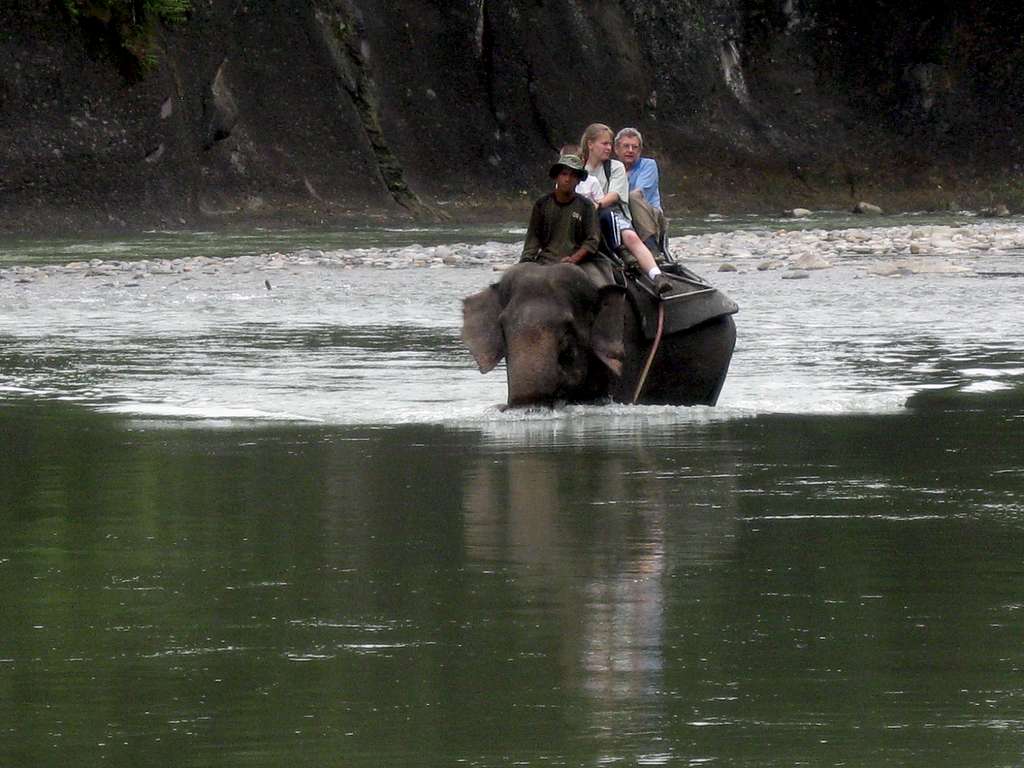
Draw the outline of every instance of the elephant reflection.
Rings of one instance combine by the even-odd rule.
[[[598,711],[621,717],[623,703],[662,687],[666,610],[674,595],[666,590],[670,573],[692,563],[723,557],[735,547],[737,520],[733,482],[735,470],[718,466],[696,479],[685,465],[676,475],[668,469],[673,466],[644,448],[626,452],[592,447],[579,455],[532,446],[529,451],[502,455],[501,462],[483,458],[474,468],[465,494],[465,539],[469,561],[487,569],[504,563],[519,590],[554,608],[559,626],[564,684],[588,691]]]

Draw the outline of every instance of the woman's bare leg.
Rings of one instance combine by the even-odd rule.
[[[636,259],[645,274],[653,281],[655,289],[660,295],[672,292],[674,288],[672,282],[660,270],[651,252],[635,232],[629,228],[621,231],[622,243]]]
[[[621,231],[621,236],[623,244],[636,259],[645,274],[649,274],[652,269],[659,269],[651,252],[639,237],[636,232],[630,229],[625,229]]]

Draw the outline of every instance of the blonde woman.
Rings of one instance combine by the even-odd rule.
[[[617,254],[623,257],[623,250],[627,251],[652,281],[659,295],[673,291],[673,284],[661,271],[650,251],[637,234],[632,225],[629,208],[629,187],[627,174],[623,163],[612,158],[614,133],[606,124],[594,123],[586,128],[580,140],[581,157],[588,173],[598,180],[604,193],[597,203],[602,233]]]

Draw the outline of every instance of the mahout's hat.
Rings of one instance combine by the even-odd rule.
[[[549,171],[550,178],[556,178],[563,168],[571,170],[576,173],[580,180],[585,180],[588,176],[588,172],[584,166],[582,161],[576,154],[562,154],[556,163],[552,165]]]

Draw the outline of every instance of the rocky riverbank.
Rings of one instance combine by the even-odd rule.
[[[1013,220],[957,226],[908,226],[794,230],[756,229],[688,235],[670,238],[670,249],[677,259],[703,273],[776,273],[783,279],[805,278],[817,271],[843,267],[862,277],[981,274],[991,269],[997,260],[1003,271],[1018,263],[1024,271],[1024,224]],[[279,276],[314,268],[342,270],[359,269],[401,270],[483,268],[498,272],[517,262],[522,243],[491,241],[477,244],[457,243],[433,246],[371,247],[331,250],[307,249],[230,257],[195,256],[183,258],[126,260],[96,259],[58,264],[12,266],[0,270],[0,291],[16,292],[21,285],[57,279],[98,287],[130,288],[153,283],[201,280],[206,276],[232,277],[271,290]]]
[[[961,227],[939,226],[907,226],[828,230],[732,232],[672,238],[672,250],[681,260],[705,263],[721,261],[717,271],[740,271],[753,268],[759,271],[785,270],[783,277],[841,266],[852,267],[868,275],[884,277],[917,274],[955,274],[975,271],[982,266],[980,260],[987,255],[1024,254],[1024,227],[1018,225],[987,223]]]

